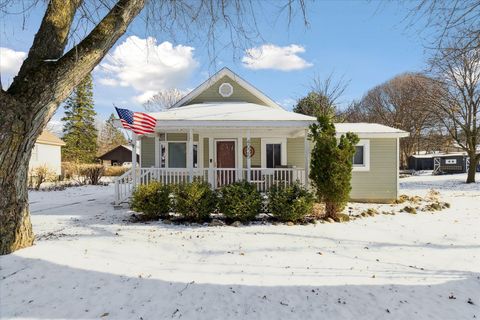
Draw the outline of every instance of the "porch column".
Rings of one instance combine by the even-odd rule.
[[[136,134],[132,132],[132,175],[133,187],[135,187],[137,183],[137,136]]]
[[[187,148],[188,146],[187,162],[187,166],[189,173],[189,181],[192,182],[193,180],[193,131],[191,128],[188,133],[188,141]]]
[[[159,134],[157,133],[155,133],[155,146],[154,150],[155,154],[155,168],[159,168],[160,166],[160,145]]]
[[[251,144],[250,129],[248,129],[246,133],[247,138],[246,136],[247,155],[247,177],[247,181],[250,182],[251,178]]]
[[[209,150],[208,161],[208,181],[212,187],[213,188],[215,188],[214,173],[214,165],[213,161],[214,155],[214,141],[212,137],[209,137],[208,140],[209,145],[208,152]]]
[[[236,181],[241,181],[243,178],[243,138],[241,135],[237,140],[237,170]]]
[[[308,138],[309,130],[307,129],[305,129],[304,138],[304,156],[305,162],[304,166],[305,172],[305,186],[308,187],[309,183],[309,177],[310,157],[310,144]]]

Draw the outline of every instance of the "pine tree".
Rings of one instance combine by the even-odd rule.
[[[351,177],[353,158],[355,151],[355,146],[359,141],[358,136],[350,132],[337,139],[335,127],[331,117],[324,115],[318,116],[318,122],[310,126],[310,136],[314,143],[311,155],[310,173],[309,176],[314,187],[315,187],[318,200],[325,203],[326,216],[337,220],[337,213],[341,212],[344,208],[349,199],[349,195],[351,190]]]
[[[95,119],[96,113],[94,109],[92,76],[88,75],[74,90],[66,102],[64,107],[65,111],[65,115],[62,119],[64,122],[63,134],[64,133],[63,139],[66,144],[62,149],[62,161],[69,161],[82,162],[86,163],[95,161],[97,148],[97,130],[95,126]]]
[[[114,126],[114,121],[115,117],[113,113],[112,113],[103,126],[100,132],[98,143],[98,154],[100,155],[120,145],[124,145],[128,143],[124,135],[119,129]]]

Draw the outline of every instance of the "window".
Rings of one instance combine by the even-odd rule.
[[[287,161],[287,138],[261,138],[261,168],[274,168],[278,167],[282,165],[286,165]]]
[[[355,146],[355,152],[353,160],[353,164],[356,165],[364,165],[364,146]]]
[[[357,145],[355,147],[355,153],[353,157],[353,171],[369,171],[370,167],[370,141],[368,140],[361,139]]]
[[[266,167],[269,168],[274,168],[281,165],[281,144],[266,144]]]
[[[160,167],[165,169],[168,160],[168,168],[186,168],[187,158],[187,142],[168,142],[168,150],[166,150],[166,144],[162,143],[160,144],[161,148],[160,159]],[[193,143],[193,167],[198,169],[198,143]]]
[[[195,143],[193,145],[193,168],[198,168],[198,145],[199,144]]]
[[[35,144],[33,149],[32,150],[31,159],[37,161],[38,161],[38,148],[37,144]]]
[[[168,142],[168,167],[171,168],[186,168],[186,143],[174,143],[170,142],[169,144]]]

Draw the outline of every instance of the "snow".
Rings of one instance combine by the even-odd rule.
[[[284,225],[255,225],[240,227],[175,226],[161,223],[135,224],[124,221],[131,213],[128,209],[113,210],[113,186],[103,187],[85,186],[50,192],[30,192],[33,225],[38,239],[35,245],[0,258],[0,318],[5,319],[275,319],[468,319],[480,318],[480,232],[479,223],[480,183],[466,185],[464,174],[445,176],[415,176],[400,180],[403,194],[426,196],[432,187],[439,191],[442,200],[450,203],[452,208],[436,213],[381,215],[343,223],[290,226]],[[388,210],[397,209],[404,205],[381,205],[352,203],[354,213],[369,207]]]

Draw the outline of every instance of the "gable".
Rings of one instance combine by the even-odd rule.
[[[199,86],[193,90],[174,105],[173,108],[181,107],[189,105],[213,102],[246,102],[278,109],[283,109],[266,95],[227,68],[223,68]],[[234,91],[228,96],[222,96],[220,93],[220,87],[225,83],[229,84]]]
[[[239,101],[258,104],[261,105],[266,105],[266,103],[254,95],[246,89],[237,83],[236,81],[225,75],[204,91],[195,98],[190,101],[185,105],[208,102],[213,102],[234,101],[239,102]],[[233,92],[231,96],[227,97],[223,97],[219,92],[219,88],[222,83],[229,83],[233,88]]]

